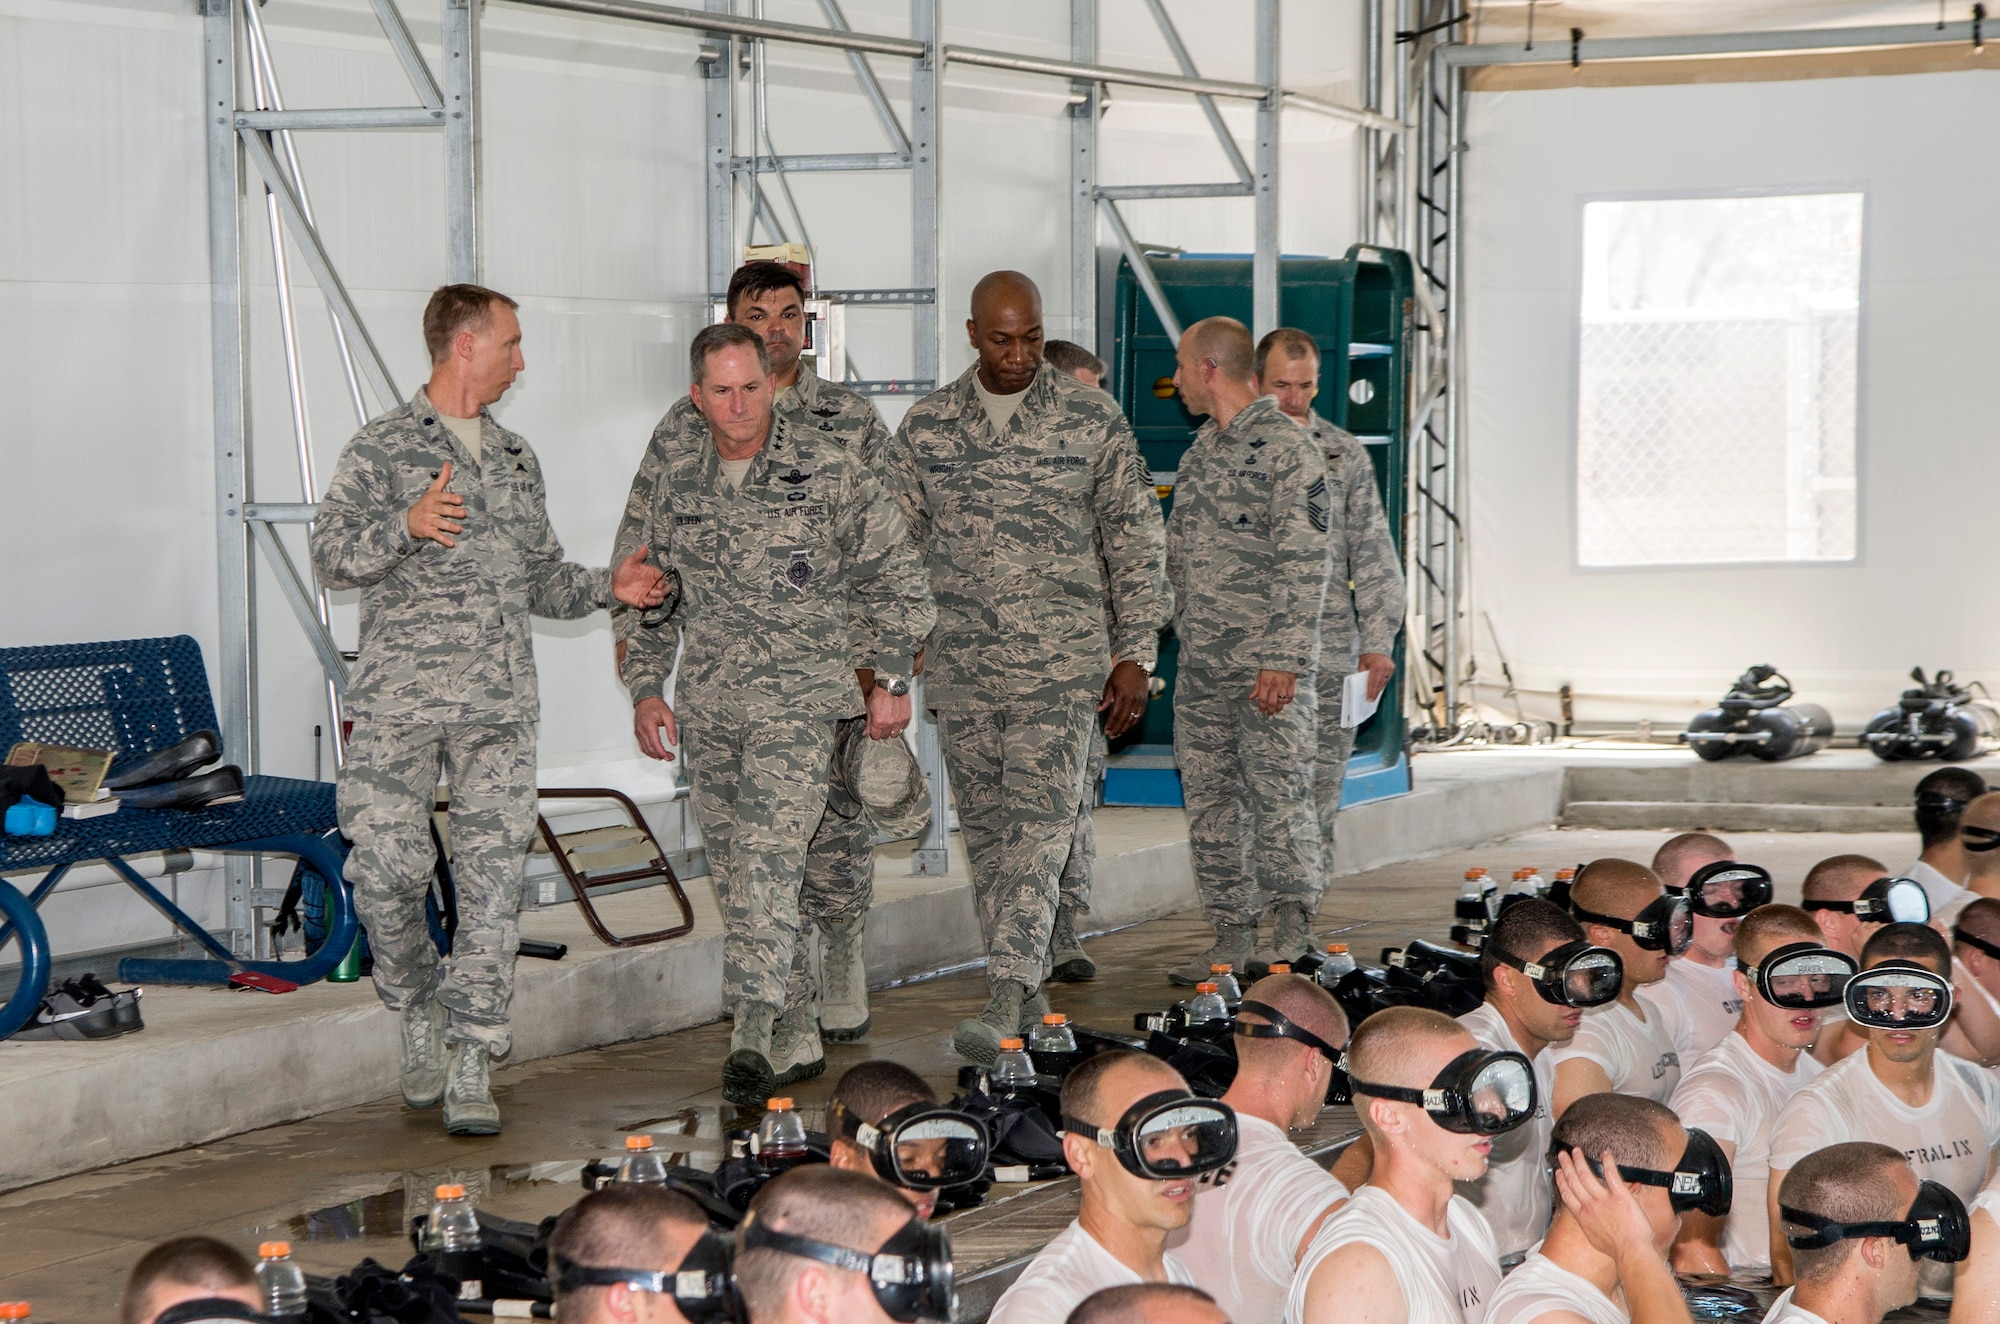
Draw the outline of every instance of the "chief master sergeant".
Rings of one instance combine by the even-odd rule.
[[[1100,711],[1112,739],[1139,721],[1169,604],[1159,503],[1131,432],[1114,400],[1043,361],[1042,301],[1033,282],[1019,272],[999,271],[980,279],[972,293],[968,332],[978,359],[958,380],[912,406],[893,440],[882,472],[927,560],[940,618],[925,653],[926,703],[936,710],[988,958],[989,1003],[980,1016],[959,1023],[953,1046],[974,1061],[992,1062],[1002,1039],[1039,1020],[1061,872],[1073,838],[1091,725]]]
[[[910,718],[909,686],[917,648],[936,620],[924,572],[897,506],[858,460],[772,411],[772,372],[764,341],[745,326],[725,322],[697,332],[690,347],[691,395],[708,428],[701,445],[672,445],[653,496],[654,557],[677,582],[679,597],[665,610],[641,616],[622,667],[645,752],[662,759],[677,735],[691,765],[691,793],[724,914],[724,1004],[735,1020],[722,1088],[730,1102],[761,1105],[777,1085],[817,1074],[826,1062],[808,996],[791,975],[801,922],[800,897],[809,840],[824,817],[837,723],[866,710],[870,738],[897,739]],[[856,679],[851,626],[856,617],[875,644],[874,685],[865,702]],[[674,663],[677,634],[685,634],[676,690],[678,718],[660,691]]]
[[[487,412],[523,369],[516,301],[483,287],[460,283],[436,290],[422,317],[432,376],[409,402],[369,422],[343,449],[310,537],[314,569],[329,589],[362,589],[359,655],[345,698],[354,725],[338,787],[339,826],[354,845],[346,870],[372,948],[376,992],[402,1019],[404,1101],[416,1109],[444,1104],[444,1124],[452,1135],[494,1135],[501,1127],[489,1083],[489,1059],[508,1052],[523,857],[535,826],[537,688],[530,615],[574,620],[618,601],[648,607],[664,600],[666,581],[637,551],[609,573],[568,562],[546,516],[544,479],[532,449]],[[435,863],[430,824],[441,768],[450,787],[449,823],[459,916],[450,958],[440,963],[423,910]]]

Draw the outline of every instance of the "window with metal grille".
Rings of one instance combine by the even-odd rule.
[[[1577,557],[1582,566],[1842,561],[1856,556],[1856,404],[1863,197],[1858,192],[1590,202],[1584,206],[1576,447]]]

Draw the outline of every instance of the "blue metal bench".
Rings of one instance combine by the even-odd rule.
[[[200,943],[215,959],[126,959],[119,964],[119,979],[141,983],[221,984],[240,971],[259,971],[302,984],[320,979],[335,967],[355,942],[356,921],[339,854],[324,837],[336,826],[334,787],[329,783],[250,775],[242,802],[194,811],[121,809],[112,815],[82,820],[60,819],[52,837],[0,837],[0,872],[47,869],[39,883],[26,895],[0,877],[0,947],[17,934],[23,957],[19,984],[0,1008],[0,1040],[24,1026],[45,994],[49,971],[49,940],[35,910],[74,865],[101,859],[177,927]],[[198,643],[186,635],[84,644],[0,649],[0,754],[22,740],[117,750],[112,774],[217,722]],[[178,849],[296,856],[327,879],[328,933],[315,952],[297,961],[242,960],[127,863],[125,856]],[[246,751],[226,750],[224,756],[241,760]]]

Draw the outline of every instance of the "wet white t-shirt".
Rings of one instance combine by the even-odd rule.
[[[1685,1072],[1669,1104],[1685,1126],[1701,1129],[1718,1141],[1734,1145],[1732,1209],[1725,1224],[1722,1251],[1732,1271],[1762,1273],[1769,1271],[1770,1233],[1767,1203],[1771,1135],[1780,1112],[1794,1094],[1822,1073],[1823,1067],[1807,1053],[1801,1053],[1792,1072],[1782,1072],[1756,1054],[1742,1035],[1732,1033]]]
[[[1594,1062],[1604,1070],[1615,1092],[1649,1098],[1665,1104],[1678,1084],[1681,1072],[1680,1059],[1657,1014],[1643,1020],[1620,1001],[1586,1011],[1576,1035],[1568,1044],[1551,1046],[1549,1050],[1558,1069],[1565,1062],[1579,1057]]]
[[[1285,1304],[1285,1324],[1304,1324],[1307,1292],[1314,1269],[1338,1248],[1357,1243],[1370,1245],[1385,1257],[1401,1290],[1409,1324],[1484,1324],[1487,1310],[1502,1277],[1490,1229],[1479,1211],[1463,1198],[1454,1196],[1447,1209],[1448,1237],[1441,1237],[1418,1222],[1383,1188],[1364,1184],[1341,1209],[1328,1217],[1302,1257]]]
[[[1869,1140],[1903,1151],[1920,1179],[1934,1180],[1952,1189],[1963,1200],[1970,1200],[1987,1181],[1990,1153],[2000,1142],[2000,1079],[1987,1069],[1940,1051],[1935,1054],[1931,1099],[1921,1108],[1908,1107],[1878,1080],[1870,1066],[1871,1052],[1865,1048],[1834,1065],[1794,1095],[1781,1111],[1771,1140],[1770,1169],[1787,1172],[1808,1154],[1835,1143]],[[1925,1261],[1919,1274],[1924,1296],[1950,1297],[1953,1265]]]
[[[1958,880],[1954,880],[1920,858],[1902,875],[1918,882],[1923,888],[1928,899],[1932,918],[1943,922],[1948,926],[1956,920],[1958,913],[1979,896]]]
[[[1577,1315],[1595,1324],[1627,1324],[1631,1316],[1621,1303],[1605,1295],[1594,1283],[1535,1252],[1531,1254],[1506,1278],[1493,1297],[1487,1316],[1487,1324],[1529,1324],[1556,1311]]]
[[[1074,1220],[1063,1231],[1051,1239],[995,1304],[989,1316],[989,1324],[1042,1324],[1064,1320],[1080,1302],[1102,1288],[1139,1284],[1144,1280],[1105,1249]],[[1169,1283],[1194,1287],[1194,1278],[1172,1253],[1163,1256]]]
[[[1551,1134],[1554,1067],[1549,1050],[1532,1059],[1538,1099],[1535,1114],[1526,1124],[1495,1138],[1486,1175],[1476,1181],[1455,1183],[1456,1192],[1479,1208],[1490,1226],[1499,1253],[1503,1258],[1527,1251],[1544,1237],[1552,1212],[1552,1187],[1544,1164]],[[1499,1011],[1490,1003],[1485,1003],[1458,1019],[1484,1050],[1521,1052]]]
[[[1228,1166],[1198,1180],[1190,1225],[1169,1234],[1167,1246],[1235,1324],[1274,1324],[1282,1318],[1302,1238],[1327,1207],[1348,1197],[1347,1187],[1301,1151],[1281,1128],[1264,1119],[1239,1113],[1237,1155]]]
[[[1794,1288],[1787,1288],[1776,1299],[1762,1320],[1762,1324],[1828,1324],[1823,1317],[1796,1305],[1793,1301]]]
[[[1664,980],[1637,990],[1636,997],[1647,1006],[1649,1016],[1656,1012],[1684,1067],[1723,1041],[1735,1028],[1744,1005],[1734,985],[1734,960],[1723,968],[1710,967],[1682,957],[1670,960]]]

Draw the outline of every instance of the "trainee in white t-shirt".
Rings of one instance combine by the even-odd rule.
[[[1535,1252],[1528,1255],[1498,1288],[1489,1307],[1485,1324],[1530,1324],[1552,1313],[1574,1314],[1594,1324],[1629,1324],[1630,1315],[1621,1302],[1606,1296],[1594,1283]]]
[[[1791,1073],[1782,1072],[1760,1057],[1740,1034],[1732,1033],[1685,1072],[1669,1104],[1685,1126],[1705,1131],[1716,1140],[1734,1145],[1732,1208],[1725,1225],[1722,1251],[1733,1272],[1768,1272],[1770,1259],[1770,1228],[1767,1207],[1771,1136],[1780,1112],[1794,1094],[1822,1073],[1823,1067],[1807,1053],[1801,1053]]]
[[[1167,1246],[1235,1324],[1274,1324],[1281,1319],[1301,1247],[1308,1230],[1332,1205],[1349,1197],[1348,1188],[1301,1151],[1281,1128],[1264,1119],[1239,1112],[1237,1154],[1229,1165],[1198,1180],[1190,1225],[1169,1234]]]
[[[1649,1016],[1656,1012],[1684,1067],[1712,1049],[1733,1031],[1744,1006],[1734,987],[1734,959],[1724,968],[1711,967],[1684,957],[1669,960],[1664,980],[1638,989],[1635,997],[1647,1006]]]
[[[1901,875],[1918,882],[1923,888],[1927,896],[1932,918],[1950,925],[1969,902],[1976,899],[1979,895],[1926,862],[1920,859]]]
[[[1873,1141],[1903,1151],[1920,1179],[1938,1181],[1969,1201],[1987,1180],[1990,1153],[2000,1142],[2000,1080],[1984,1068],[1940,1051],[1934,1057],[1934,1081],[1930,1099],[1920,1109],[1907,1106],[1876,1078],[1870,1066],[1870,1053],[1865,1049],[1842,1060],[1797,1092],[1781,1111],[1771,1139],[1770,1169],[1787,1172],[1807,1155],[1829,1145],[1851,1141]],[[1950,1297],[1953,1266],[1925,1260],[1920,1273],[1920,1289],[1926,1297]]]
[[[1793,1303],[1794,1288],[1786,1288],[1774,1301],[1762,1320],[1762,1324],[1827,1324],[1824,1318]]]
[[[1102,1288],[1139,1284],[1144,1280],[1105,1249],[1075,1220],[1050,1241],[993,1306],[988,1324],[1044,1324],[1064,1320],[1080,1302]],[[1169,1283],[1196,1286],[1194,1279],[1173,1254],[1163,1256]]]
[[[1417,1221],[1383,1188],[1363,1184],[1340,1210],[1328,1217],[1300,1260],[1285,1306],[1285,1324],[1303,1324],[1305,1304],[1313,1271],[1324,1259],[1344,1246],[1357,1243],[1371,1246],[1384,1256],[1401,1290],[1409,1324],[1484,1324],[1487,1309],[1502,1277],[1491,1231],[1479,1211],[1461,1197],[1453,1196],[1447,1210],[1448,1237],[1441,1237]]]
[[[1550,1046],[1556,1068],[1576,1057],[1594,1062],[1606,1073],[1615,1092],[1649,1098],[1664,1104],[1671,1096],[1681,1076],[1680,1059],[1658,1016],[1650,1014],[1644,1020],[1619,1001],[1586,1011],[1576,1034],[1568,1044]]]
[[[1552,1214],[1552,1186],[1545,1164],[1553,1126],[1554,1064],[1547,1049],[1531,1060],[1538,1097],[1536,1111],[1527,1123],[1494,1139],[1486,1174],[1478,1180],[1455,1183],[1457,1193],[1478,1207],[1490,1226],[1500,1255],[1504,1258],[1522,1253],[1542,1241]],[[1521,1052],[1499,1011],[1491,1003],[1484,1003],[1458,1019],[1483,1050]]]

